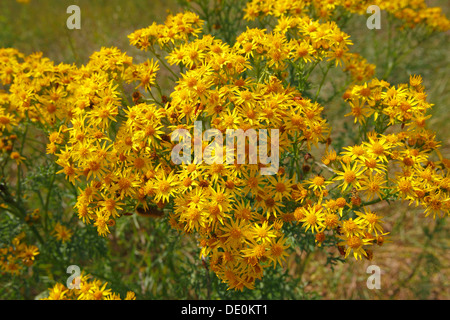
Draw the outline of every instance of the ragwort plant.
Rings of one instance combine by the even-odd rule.
[[[403,201],[409,205],[422,208],[426,218],[442,219],[449,215],[449,160],[439,153],[440,143],[426,126],[430,105],[420,75],[411,75],[404,84],[393,85],[375,76],[376,67],[352,49],[352,39],[342,28],[352,15],[365,14],[368,3],[360,1],[260,1],[240,2],[240,8],[227,1],[189,3],[189,11],[169,15],[163,24],[154,23],[129,35],[130,44],[149,54],[148,60],[139,63],[116,47],[104,48],[92,54],[88,63],[81,66],[54,63],[40,54],[25,55],[12,48],[0,49],[0,78],[3,88],[0,94],[0,121],[2,156],[2,179],[0,187],[2,229],[1,269],[12,283],[27,282],[33,275],[29,268],[39,260],[42,269],[54,274],[54,268],[105,255],[108,238],[119,224],[136,216],[162,219],[174,230],[193,237],[198,245],[197,257],[205,271],[203,280],[208,290],[206,297],[229,298],[222,288],[244,291],[239,297],[248,297],[246,291],[257,292],[256,297],[295,297],[295,288],[285,285],[293,280],[282,267],[293,248],[307,253],[327,248],[329,266],[349,258],[370,260],[390,235],[383,225],[383,212],[375,212],[372,205],[380,202]],[[189,161],[176,165],[170,156],[177,145],[171,134],[181,128],[192,134],[197,120],[207,129],[278,130],[279,169],[270,176],[259,172],[267,163],[228,162],[215,144],[207,139],[200,140],[200,153],[214,150],[215,162]],[[421,32],[424,38],[449,29],[449,22],[437,8],[427,8],[422,0],[407,3],[374,1],[406,32]],[[69,289],[59,281],[48,292],[47,299],[115,299],[120,297],[99,280],[82,275],[80,289]],[[328,104],[337,99],[344,102],[357,130],[350,145],[341,138],[336,139],[326,115]],[[328,75],[336,69],[345,80],[338,87]],[[321,93],[327,83],[333,83],[334,92],[326,100]],[[386,76],[392,71],[399,55],[392,53],[393,59],[386,67]],[[285,296],[267,294],[276,286],[287,291]],[[135,294],[124,286],[121,290],[126,299],[135,298]],[[47,140],[42,151],[41,133],[45,134]],[[161,84],[162,80],[171,82],[169,90]],[[250,143],[244,139],[244,149],[249,151]],[[243,19],[234,23],[235,15]],[[164,71],[165,80],[157,76]],[[211,280],[209,270],[217,276]],[[194,137],[193,148],[199,143]]]

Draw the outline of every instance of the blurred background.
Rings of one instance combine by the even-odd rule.
[[[286,286],[286,290],[295,290],[296,286],[301,288],[295,298],[314,297],[329,299],[450,299],[450,253],[449,222],[438,223],[430,218],[424,218],[420,211],[401,203],[381,204],[375,209],[385,216],[386,229],[392,231],[392,240],[376,252],[373,261],[338,263],[332,268],[325,266],[326,258],[322,251],[294,252],[284,270],[289,277],[297,281],[292,287]],[[178,13],[181,9],[179,3],[173,0],[124,0],[32,0],[28,3],[19,3],[14,0],[0,0],[0,47],[15,47],[27,55],[37,51],[56,62],[85,64],[92,53],[103,47],[115,46],[134,58],[136,62],[146,60],[149,56],[129,44],[127,35],[154,22],[162,23],[168,13]],[[195,240],[183,237],[170,230],[164,220],[135,217],[119,226],[109,239],[108,245],[113,251],[103,258],[116,263],[115,270],[97,268],[100,277],[118,286],[126,284],[128,289],[137,290],[136,295],[151,298],[199,298],[208,296],[213,274],[206,272],[198,258]],[[449,32],[430,38],[404,57],[392,71],[386,80],[392,84],[409,82],[409,74],[422,74],[429,101],[435,105],[428,126],[434,130],[442,144],[442,155],[450,158],[450,146],[449,123],[450,119]],[[387,31],[382,22],[382,30],[367,30],[364,16],[353,18],[345,29],[354,42],[353,51],[360,52],[370,63],[379,64],[384,61],[374,53],[377,46],[383,46]],[[81,30],[70,30],[66,29],[67,7],[74,4],[81,8]],[[381,268],[381,290],[369,290],[366,285],[367,276],[366,269],[371,263]],[[429,6],[439,6],[450,18],[450,2],[446,0],[427,1]],[[332,127],[338,125],[343,115],[336,112],[329,112]],[[174,288],[179,279],[187,279],[185,288]],[[251,297],[272,297],[261,290],[259,294]],[[246,297],[227,293],[224,298]]]

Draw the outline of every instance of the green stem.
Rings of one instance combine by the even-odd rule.
[[[21,203],[22,202],[21,197],[21,178],[22,172],[21,165],[19,162],[17,165],[17,181],[16,192],[17,202]],[[20,156],[22,156],[23,148],[24,150],[25,141],[28,130],[28,124],[25,128],[21,142],[21,144],[19,152]]]
[[[322,80],[318,89],[315,96],[314,101],[317,101],[319,95],[323,85],[326,79],[327,75],[333,64],[331,63],[329,63],[325,72],[323,76]]]
[[[157,54],[153,48],[149,50],[158,60],[174,77],[174,80],[178,79],[178,76],[170,67],[159,54]]]
[[[64,28],[66,31],[66,33],[70,49],[74,57],[75,61],[77,65],[80,65],[80,60],[78,54],[77,54],[71,37],[69,32],[70,32],[68,28]]]
[[[151,101],[157,103],[159,106],[164,107],[164,105],[155,98],[150,89],[149,92],[149,93],[152,98],[153,99],[146,99],[146,101]]]
[[[385,60],[386,62],[385,72],[383,76],[383,79],[387,79],[387,76],[390,74],[392,67],[391,68],[392,62],[390,61],[391,57],[391,53],[392,33],[391,27],[392,23],[389,14],[388,16],[388,43]]]
[[[313,71],[316,67],[321,61],[320,59],[319,60],[318,58],[309,70],[305,77],[304,77],[303,81],[306,83],[308,81],[309,77]]]
[[[47,224],[49,207],[50,199],[56,176],[56,167],[57,166],[53,165],[53,173],[52,175],[50,184],[48,188],[48,191],[45,203],[44,212],[45,212],[44,221],[44,229],[47,230]]]
[[[133,105],[130,102],[123,86],[123,81],[121,78],[120,81],[116,81],[118,82],[119,90],[121,91],[122,95],[125,100],[128,107],[130,107]]]

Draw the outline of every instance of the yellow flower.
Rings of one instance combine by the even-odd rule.
[[[60,283],[56,283],[53,287],[48,290],[48,295],[46,298],[42,298],[42,300],[120,300],[120,296],[118,293],[112,292],[112,289],[106,288],[108,284],[107,282],[103,283],[103,282],[97,279],[93,278],[89,275],[84,275],[82,271],[80,278],[80,288],[78,289],[75,288],[70,290]],[[134,292],[128,291],[126,295],[125,300],[136,300],[136,296]]]
[[[69,289],[68,289],[63,285],[59,283],[57,283],[53,288],[49,289],[49,295],[48,297],[43,299],[44,300],[66,300],[66,299],[65,295],[68,293]]]
[[[268,221],[264,221],[261,225],[257,224],[254,224],[251,228],[249,232],[249,237],[250,237],[259,242],[272,242],[271,238],[276,237],[276,236],[273,230],[271,230],[273,226],[268,226]]]
[[[364,256],[367,256],[367,254],[365,250],[364,251],[364,246],[370,245],[373,239],[367,239],[360,236],[355,235],[351,235],[349,236],[337,236],[340,238],[345,241],[343,241],[337,244],[341,246],[347,247],[345,249],[345,258],[347,258],[353,251],[353,255],[356,260],[360,259]]]
[[[367,200],[370,201],[376,197],[380,199],[382,199],[385,194],[382,190],[387,188],[383,185],[387,183],[387,182],[384,177],[380,174],[370,174],[368,175],[364,175],[361,181],[361,186],[359,190],[359,191],[363,191],[367,196]]]
[[[15,116],[8,113],[5,114],[3,108],[0,108],[0,131],[5,131],[3,130],[10,131],[11,131],[13,127],[17,126],[18,124],[18,122]]]
[[[156,177],[155,196],[154,201],[157,202],[161,201],[164,202],[169,202],[170,197],[172,197],[176,192],[179,182],[176,175],[171,171],[168,176],[163,170],[160,176]]]
[[[298,221],[303,222],[302,227],[304,227],[307,232],[310,228],[312,233],[317,233],[322,231],[325,227],[324,223],[325,219],[325,215],[324,208],[320,205],[315,205],[302,208],[303,214],[303,218]]]
[[[286,259],[286,257],[290,255],[287,252],[288,247],[289,249],[289,245],[285,245],[287,239],[282,237],[275,241],[272,241],[270,245],[269,244],[269,249],[267,255],[268,258],[273,262],[274,268],[279,264],[282,266],[282,262]]]
[[[105,283],[101,286],[96,283],[93,284],[95,285],[91,288],[90,292],[91,296],[91,300],[103,300],[108,296],[112,294],[111,289],[106,289],[107,283]]]
[[[379,216],[375,213],[370,210],[371,209],[364,208],[364,213],[355,211],[358,217],[357,219],[361,220],[362,223],[369,233],[374,232],[377,237],[379,233],[382,234],[383,232],[383,228],[381,224],[381,219],[382,221],[383,217]]]
[[[70,241],[71,238],[73,234],[73,231],[57,222],[54,228],[53,233],[54,237],[58,240],[63,242]]]
[[[350,218],[341,222],[341,231],[346,237],[357,236],[362,235],[364,230],[365,230],[366,226],[361,219],[356,219]]]
[[[336,174],[339,176],[334,179],[337,180],[343,180],[343,181],[340,185],[342,191],[344,191],[350,186],[358,188],[360,187],[360,178],[364,171],[361,167],[357,162],[354,162],[352,167],[351,163],[347,164],[341,163],[342,165],[343,171],[336,171]]]
[[[323,176],[319,174],[320,175],[315,175],[315,176],[307,180],[304,182],[310,186],[308,187],[314,191],[318,190],[321,191],[325,189],[326,189],[327,185],[328,185],[334,182],[333,181],[327,180]]]
[[[16,164],[18,164],[22,163],[22,161],[26,159],[26,158],[20,155],[21,154],[17,152],[13,152],[10,154],[10,158],[13,160],[15,160]]]
[[[130,291],[127,291],[126,296],[124,299],[125,300],[136,300],[136,296],[134,292]]]
[[[387,156],[391,153],[390,152],[391,144],[388,142],[386,138],[369,137],[369,141],[362,143],[365,145],[363,146],[367,148],[369,154],[377,159],[379,159],[383,161],[384,162],[388,162]]]
[[[275,176],[270,176],[267,178],[269,183],[270,183],[267,188],[266,191],[270,197],[274,197],[272,198],[277,202],[281,201],[284,199],[286,200],[291,198],[292,184],[292,180],[290,179],[285,175],[281,176],[273,177]]]
[[[94,218],[95,222],[94,221],[94,226],[97,227],[97,231],[100,236],[105,236],[110,232],[108,222],[110,218],[110,212],[105,209],[100,209],[102,210],[97,210],[96,209]]]
[[[39,255],[39,250],[36,246],[32,245],[31,245],[23,247],[25,248],[20,252],[19,256],[22,258],[25,265],[29,266],[34,263],[35,257],[35,256]]]
[[[226,221],[221,229],[224,233],[220,236],[225,239],[224,243],[227,248],[238,247],[248,238],[249,234],[249,226],[245,220],[229,220],[231,221]]]

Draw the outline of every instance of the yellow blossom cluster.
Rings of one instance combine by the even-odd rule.
[[[203,23],[197,14],[190,12],[187,12],[174,15],[168,15],[164,24],[157,24],[155,21],[151,26],[137,30],[128,36],[131,45],[133,45],[142,50],[151,50],[154,45],[157,44],[162,47],[173,45],[175,41],[187,41],[190,36],[194,36],[201,32]]]
[[[25,232],[21,232],[20,234],[13,238],[9,246],[0,248],[0,269],[2,274],[7,273],[15,275],[19,275],[23,267],[28,267],[33,265],[35,261],[36,256],[39,255],[39,251],[37,247],[33,245],[27,245],[24,241],[25,236],[26,236]]]
[[[402,22],[402,28],[415,28],[419,25],[423,25],[433,31],[446,31],[450,29],[450,22],[442,12],[441,7],[428,7],[425,0],[418,0],[406,1],[404,0],[388,1],[375,0],[377,1],[349,1],[353,3],[351,4],[347,1],[343,1],[343,6],[346,10],[360,14],[366,14],[367,8],[370,5],[375,5],[379,6],[381,10],[384,10],[389,13]]]
[[[340,8],[350,13],[362,15],[366,15],[369,6],[374,5],[387,12],[402,22],[402,28],[414,28],[419,25],[425,25],[429,30],[436,31],[446,31],[450,29],[450,22],[442,12],[441,7],[428,7],[425,0],[396,0],[392,1],[374,0],[335,0],[331,1],[325,0],[287,0],[283,1],[273,0],[252,0],[247,3],[245,10],[245,19],[250,20],[266,16],[282,17],[287,16],[295,17],[313,15],[324,20],[332,20],[336,18],[336,13]]]
[[[430,215],[443,217],[449,213],[450,205],[450,195],[448,170],[450,163],[448,159],[443,158],[439,151],[440,142],[436,140],[436,134],[425,127],[426,120],[431,117],[426,112],[433,106],[426,101],[426,95],[420,76],[410,76],[410,84],[401,84],[397,86],[392,86],[386,82],[375,79],[363,85],[356,85],[349,89],[344,95],[352,110],[348,115],[363,124],[371,119],[383,126],[401,128],[388,134],[368,134],[367,140],[362,144],[346,148],[344,159],[348,170],[351,166],[357,177],[361,167],[369,169],[371,173],[369,180],[363,183],[356,177],[352,182],[344,176],[343,183],[351,185],[368,194],[371,199],[374,195],[382,198],[384,194],[382,190],[388,188],[388,181],[384,178],[388,169],[394,170],[395,177],[389,181],[389,187],[401,200],[407,200],[412,204],[420,205],[424,210],[426,216]],[[434,151],[439,157],[433,161],[431,156]]]
[[[53,234],[53,236],[58,240],[64,242],[70,241],[71,237],[72,237],[73,233],[70,229],[65,226],[61,225],[58,221],[54,227]]]
[[[349,51],[349,46],[353,45],[349,35],[340,30],[336,23],[332,21],[322,23],[307,16],[298,17],[282,16],[277,19],[273,32],[268,33],[260,29],[250,29],[238,36],[235,47],[239,48],[238,52],[245,55],[245,57],[264,57],[268,60],[267,67],[277,70],[286,70],[286,63],[318,63],[324,60],[329,61],[337,66],[342,66],[347,73],[348,71],[355,82],[360,82],[371,78],[374,74],[375,66],[369,63],[357,53]]]
[[[111,288],[107,288],[108,283],[94,278],[90,275],[82,275],[80,277],[76,278],[72,281],[73,288],[70,289],[61,283],[56,283],[53,287],[48,289],[48,296],[40,300],[122,300],[120,294],[113,292]],[[136,300],[135,292],[128,291],[125,298],[123,300]]]
[[[283,16],[285,10],[302,13],[306,2],[284,1],[253,1],[246,10],[248,17],[255,18],[261,9],[248,10],[252,6],[261,5],[265,13],[277,16],[277,23],[272,31],[256,28],[247,30],[237,36],[235,43],[229,44],[201,32],[203,23],[196,14],[189,12],[169,16],[164,24],[155,24],[130,34],[130,43],[142,50],[153,52],[157,59],[138,63],[117,48],[104,48],[92,54],[88,64],[81,66],[54,63],[38,54],[26,56],[13,49],[0,49],[0,80],[7,90],[0,93],[0,131],[9,137],[11,128],[28,119],[48,132],[47,153],[54,155],[62,173],[79,188],[75,208],[80,220],[95,225],[99,235],[107,236],[118,220],[135,212],[142,216],[165,216],[173,228],[197,237],[200,248],[200,256],[228,287],[234,289],[253,288],[256,280],[263,277],[264,269],[281,264],[288,255],[289,242],[284,232],[284,226],[296,226],[299,232],[311,232],[320,246],[329,236],[340,240],[338,247],[344,256],[372,258],[372,245],[382,245],[387,234],[382,227],[382,217],[366,207],[378,201],[402,199],[423,207],[426,215],[441,217],[449,214],[449,160],[432,161],[429,155],[440,147],[433,133],[425,129],[426,113],[430,107],[419,77],[411,77],[409,85],[392,86],[373,77],[375,67],[349,48],[351,40],[333,21],[320,22],[305,15]],[[224,134],[227,129],[279,130],[279,167],[275,175],[261,175],[260,170],[266,163],[243,163],[223,161],[216,153],[216,162],[194,161],[175,165],[171,157],[175,144],[170,134],[179,128],[193,133],[197,121]],[[364,129],[360,144],[346,147],[339,154],[332,148],[331,129],[323,114],[325,108],[289,82],[302,72],[322,62],[341,67],[354,82],[344,95],[357,124]],[[81,291],[69,290],[58,283],[50,292],[50,298],[96,299],[116,296],[99,283],[83,281]],[[164,94],[157,81],[157,72],[162,64],[176,78],[172,93]],[[70,240],[71,232],[58,224],[53,234],[62,241]],[[320,152],[322,145],[326,148],[320,164],[310,153]],[[201,154],[210,150],[210,141],[201,141]],[[262,147],[245,141],[244,150]],[[370,122],[374,129],[368,132],[366,125]]]
[[[0,90],[0,131],[2,136],[11,131],[13,127],[17,126],[27,120],[40,126],[50,126],[54,124],[57,119],[70,118],[72,106],[62,103],[66,102],[65,98],[67,94],[66,89],[71,80],[68,73],[74,71],[76,67],[65,64],[56,65],[50,59],[42,57],[42,53],[36,53],[26,56],[15,49],[9,48],[2,48],[0,51],[0,81],[8,90]]]

